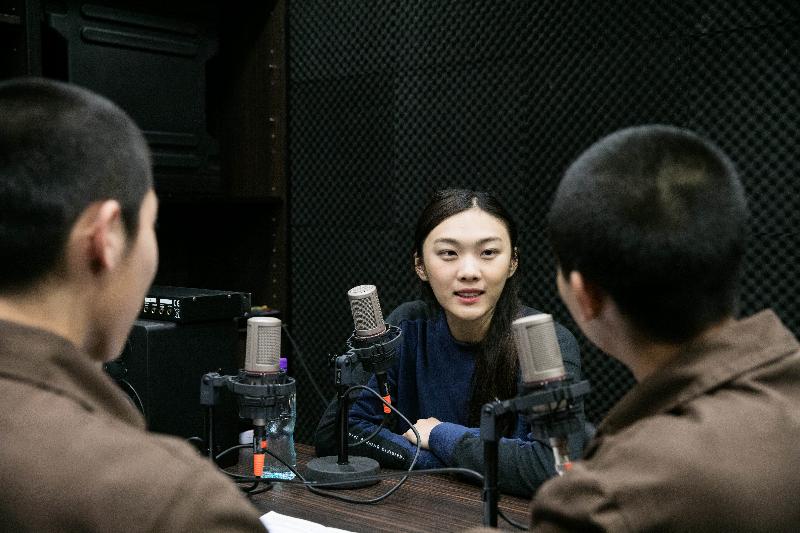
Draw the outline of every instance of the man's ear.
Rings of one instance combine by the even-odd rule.
[[[126,246],[126,236],[122,221],[121,206],[116,200],[105,200],[96,204],[86,220],[89,240],[88,254],[94,273],[112,269],[117,266],[124,255]]]
[[[585,279],[579,271],[574,270],[570,272],[568,282],[573,293],[577,304],[577,310],[581,315],[581,319],[586,322],[590,321],[598,317],[601,313],[606,303],[607,296],[605,292],[593,283]]]
[[[415,271],[419,278],[423,281],[428,281],[428,278],[423,261],[415,252],[414,255],[414,263]]]

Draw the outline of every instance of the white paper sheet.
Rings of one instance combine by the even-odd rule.
[[[353,533],[345,530],[329,527],[310,521],[285,515],[272,511],[261,516],[261,521],[268,529],[272,533]]]

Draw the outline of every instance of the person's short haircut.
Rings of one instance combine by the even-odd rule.
[[[550,240],[564,276],[575,270],[610,295],[623,313],[641,333],[659,341],[678,342],[688,340],[709,326],[735,313],[738,303],[739,279],[745,247],[748,214],[744,192],[732,162],[714,144],[690,131],[662,125],[649,125],[620,130],[598,141],[577,158],[567,170],[558,188],[548,218]]]
[[[85,89],[52,80],[21,78],[0,83],[0,258],[0,292],[23,290],[58,268],[61,263],[67,238],[78,217],[92,203],[113,198],[121,204],[125,231],[130,236],[135,236],[138,229],[138,213],[145,194],[153,187],[150,154],[144,136],[130,118],[113,103]]]

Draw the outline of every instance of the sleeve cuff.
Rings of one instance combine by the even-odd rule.
[[[456,446],[466,434],[478,432],[477,428],[471,429],[458,424],[443,422],[436,426],[431,432],[429,436],[429,448],[445,465],[450,466],[453,464],[453,453]]]

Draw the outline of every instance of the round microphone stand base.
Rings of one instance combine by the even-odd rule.
[[[307,465],[306,480],[321,483],[343,483],[339,485],[335,485],[319,488],[334,489],[348,489],[364,487],[378,483],[377,479],[371,479],[379,473],[380,469],[378,462],[370,458],[358,456],[349,456],[347,464],[338,464],[338,456],[327,456],[312,459]]]

